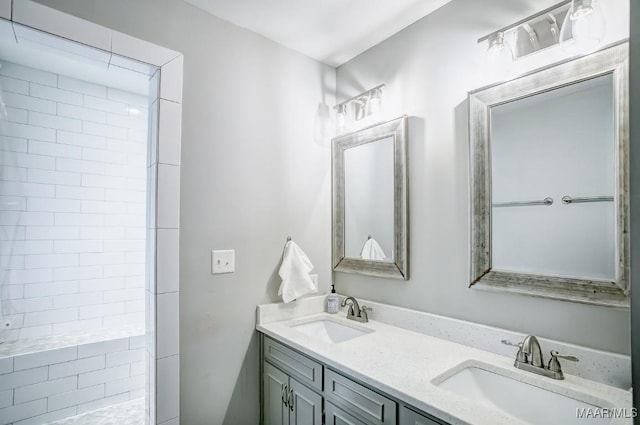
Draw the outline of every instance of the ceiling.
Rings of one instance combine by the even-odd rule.
[[[280,44],[334,67],[339,66],[449,2],[451,0],[185,0],[185,1],[229,22],[262,35]]]

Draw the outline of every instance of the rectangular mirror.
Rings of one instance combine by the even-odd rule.
[[[628,180],[627,43],[533,73],[515,80],[470,93],[472,225],[471,287],[502,290],[571,301],[621,307],[628,305]]]
[[[333,139],[333,254],[334,270],[338,271],[404,279],[408,279],[407,226],[406,116]]]

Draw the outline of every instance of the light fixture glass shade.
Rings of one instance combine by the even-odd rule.
[[[561,43],[577,53],[585,53],[595,50],[602,42],[606,34],[606,25],[603,13],[597,0],[573,0],[570,8],[563,22],[559,38]]]
[[[504,33],[500,32],[497,32],[488,39],[488,45],[487,50],[490,55],[498,54],[505,49],[504,37]]]
[[[357,121],[364,119],[366,115],[368,99],[363,97],[358,99],[353,102],[354,112],[354,119]]]
[[[343,132],[345,127],[347,111],[347,106],[346,104],[342,104],[337,107],[336,120],[336,131],[338,134]]]
[[[491,75],[491,82],[504,81],[509,79],[513,70],[513,57],[511,48],[503,33],[496,33],[486,41],[488,42],[486,59],[487,75]]]
[[[370,98],[368,102],[369,112],[370,115],[374,115],[380,113],[382,108],[382,90],[379,88],[375,88],[371,93]]]

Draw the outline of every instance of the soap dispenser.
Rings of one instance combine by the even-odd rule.
[[[330,286],[332,287],[331,292],[327,297],[327,312],[333,314],[338,313],[340,306],[340,298],[336,293],[334,283]]]

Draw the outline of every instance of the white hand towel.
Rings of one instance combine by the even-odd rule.
[[[308,273],[314,268],[308,257],[296,243],[292,241],[288,241],[285,246],[283,255],[282,264],[279,270],[279,274],[282,280],[278,293],[286,304],[306,294],[316,292],[317,288]]]
[[[386,259],[386,255],[380,246],[374,238],[369,238],[365,243],[362,249],[361,254],[361,259],[372,260],[376,260],[380,261]]]

